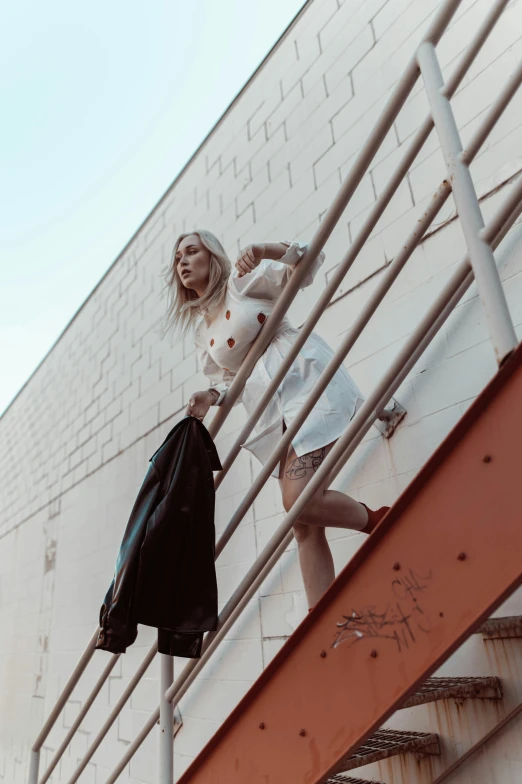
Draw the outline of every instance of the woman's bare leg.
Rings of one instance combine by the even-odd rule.
[[[294,534],[297,544],[299,563],[309,609],[313,607],[335,578],[335,572],[334,563],[324,527],[315,527],[299,523],[293,525]]]
[[[361,530],[366,526],[368,519],[366,508],[340,491],[319,489],[300,515],[293,528],[298,547],[298,554],[303,581],[309,608],[315,604],[335,578],[333,559],[326,536],[325,523],[329,526]],[[332,443],[298,459],[293,448],[290,444],[286,459],[281,459],[279,480],[285,511],[289,510],[313,476],[335,443]]]

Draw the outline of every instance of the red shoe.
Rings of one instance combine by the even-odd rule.
[[[386,514],[390,508],[389,506],[384,506],[375,511],[368,508],[364,503],[360,502],[366,510],[368,514],[368,521],[366,525],[361,531],[366,534],[371,534],[377,525],[380,521]]]

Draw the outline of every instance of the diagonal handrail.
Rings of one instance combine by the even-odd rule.
[[[412,232],[397,255],[388,266],[378,284],[352,326],[346,334],[342,342],[296,416],[288,426],[279,443],[268,458],[220,538],[217,552],[221,552],[224,546],[237,528],[286,448],[303,423],[338,368],[345,359],[378,307],[382,300],[447,199],[451,191],[451,182],[444,180],[430,201],[429,206],[415,223]],[[520,85],[522,81],[522,62],[515,71],[486,114],[486,118],[474,134],[468,145],[468,155],[471,162]],[[275,377],[279,385],[279,372]],[[381,413],[377,410],[376,417]]]
[[[299,329],[299,334],[288,353],[282,360],[281,364],[252,414],[242,428],[222,464],[224,470],[217,472],[215,484],[217,489],[225,477],[246,440],[280,384],[298,353],[315,326],[362,249],[426,141],[434,126],[432,115],[429,113],[415,134],[413,139],[389,181],[378,198],[353,241],[305,322]],[[475,35],[454,72],[448,80],[446,89],[449,98],[455,93],[493,28],[508,4],[510,0],[496,0]],[[285,449],[291,439],[285,438]],[[231,393],[232,385],[227,391],[227,397]],[[285,453],[282,447],[281,454]]]
[[[156,640],[147,653],[111,712],[89,747],[89,756],[87,760],[83,759],[77,771],[78,775],[84,770],[88,762],[102,742],[107,733],[143,676],[157,653],[158,642]],[[72,735],[70,731],[67,737],[55,754],[48,768],[40,780],[38,784],[43,784],[47,781],[67,746]],[[94,700],[91,693],[86,703],[87,708],[83,709],[75,723],[77,729]],[[99,691],[104,682],[101,677],[95,688]],[[113,659],[115,664],[121,654],[116,654]],[[105,678],[108,677],[108,672],[104,672]]]
[[[56,751],[47,769],[40,780],[40,784],[44,784],[49,779],[62,756],[82,722],[117,662],[120,656],[114,654],[108,661],[103,671],[68,731],[64,739]]]
[[[463,259],[427,314],[420,323],[419,329],[420,339],[415,339],[415,334],[407,341],[376,390],[361,407],[359,421],[352,420],[352,440],[347,446],[331,473],[332,482],[362,439],[367,431],[361,423],[364,416],[374,408],[379,406],[383,400],[389,400],[409,373],[471,284],[474,278],[469,256]],[[517,183],[513,191],[484,229],[484,238],[495,250],[522,212],[522,177]]]
[[[382,123],[379,123],[358,158],[351,173],[324,219],[321,227],[314,237],[281,298],[273,312],[273,317],[271,321],[274,334],[282,317],[288,308],[299,289],[299,281],[304,276],[322,248],[337,221],[341,216],[348,202],[363,176],[379,145],[378,139],[379,129],[382,134]],[[336,274],[323,294],[329,293],[329,297],[324,296],[321,309],[318,302],[312,314],[315,321],[310,316],[306,323],[306,327],[309,331],[304,335],[303,343],[330,300],[332,295],[355,259],[393,195],[400,182],[424,143],[433,126],[433,121],[430,115],[418,131],[407,153],[401,162],[392,179],[376,204],[374,209],[365,223],[354,244],[337,270]],[[447,92],[454,92],[490,31],[507,4],[509,0],[497,0],[463,58],[457,69],[447,85]],[[414,57],[387,104],[381,119],[386,119],[391,125],[410,91],[418,75],[414,78],[408,91],[404,92],[406,83],[413,78],[413,64],[415,59]],[[210,433],[216,421],[215,432],[217,432],[240,392],[240,374],[245,367],[245,362],[228,391],[225,400],[228,400],[226,407],[224,401],[213,421],[209,429]],[[437,31],[437,25],[444,19],[445,26],[460,3],[456,1],[446,3],[439,15],[434,21],[424,40],[437,41],[442,34],[444,27]],[[235,458],[232,452],[237,445],[237,441],[225,461],[224,471],[218,473],[216,480],[217,487]],[[245,427],[252,424],[247,434],[251,431],[253,424],[259,417],[271,396],[267,389],[265,406],[261,407],[261,402]],[[44,731],[48,725],[58,706],[58,704],[46,723],[33,747],[33,752],[38,753],[41,745],[45,739]],[[231,529],[227,528],[227,538],[224,542],[222,536],[218,543],[220,553],[232,534]],[[267,344],[272,337],[265,328],[259,336],[263,336]],[[94,652],[94,644],[92,639],[83,655],[82,660],[91,648],[90,655]],[[283,378],[294,357],[290,357],[287,368],[281,369],[281,376]],[[293,433],[287,431],[285,435],[287,445],[291,440]],[[124,694],[118,704],[120,710],[129,695],[123,700]],[[72,681],[72,676],[60,698],[61,700]],[[157,643],[149,652],[153,657],[157,649]],[[63,703],[65,703],[77,680],[72,685]],[[288,292],[287,303],[284,308],[283,297]],[[254,352],[257,342],[252,347],[247,358]],[[238,439],[241,444],[244,438],[243,430]],[[303,422],[312,406],[313,402],[303,416]],[[275,390],[279,382],[274,379],[272,383]],[[232,392],[234,384],[237,390],[233,399]],[[277,318],[276,310],[279,305],[280,318]],[[209,651],[215,647],[210,639]],[[346,201],[341,209],[342,200],[341,196],[345,197]],[[491,122],[491,112],[489,118],[492,127],[497,118]],[[247,601],[241,603],[241,607],[246,606]],[[262,345],[259,355],[265,350]],[[245,370],[245,379],[250,373]],[[294,427],[296,432],[301,423]],[[258,359],[252,360],[252,367]],[[300,344],[295,351],[296,355],[300,347]],[[97,635],[97,630],[93,636],[94,640]],[[323,388],[327,385],[329,379],[327,379]],[[397,268],[396,275],[401,270]],[[316,399],[321,395],[321,389]],[[280,452],[284,449],[283,443]],[[209,639],[207,635],[205,643]],[[30,781],[36,781],[36,777]],[[40,743],[39,748],[35,747]],[[262,344],[261,339],[258,344]],[[115,656],[115,661],[119,657]]]
[[[213,439],[217,435],[227,416],[242,390],[254,366],[267,347],[299,290],[301,282],[308,273],[319,254],[341,217],[379,148],[414,86],[420,74],[416,54],[409,62],[380,115],[379,119],[362,148],[337,194],[322,219],[321,223],[282,293],[278,299],[271,315],[254,341],[208,429]],[[421,42],[430,42],[436,45],[463,0],[445,0],[429,26]]]

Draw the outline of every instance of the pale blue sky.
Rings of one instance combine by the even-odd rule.
[[[305,0],[166,0],[75,3],[62,1],[11,0],[0,8],[0,94],[2,110],[0,129],[0,353],[1,357],[0,416],[56,340],[61,331],[302,6]]]

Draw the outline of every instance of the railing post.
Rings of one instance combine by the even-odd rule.
[[[419,46],[417,57],[431,108],[434,122],[443,152],[457,210],[461,223],[481,302],[483,306],[498,364],[502,362],[517,346],[517,339],[491,246],[485,240],[483,235],[484,221],[452,108],[446,93],[442,74],[434,46],[427,41]]]
[[[160,726],[159,749],[159,784],[173,784],[173,738],[174,716],[174,704],[165,697],[166,691],[170,688],[173,682],[173,657],[166,654],[160,654],[160,664],[161,668],[160,679],[160,717],[159,722]]]
[[[29,767],[28,784],[37,784],[38,780],[39,766],[40,754],[40,750],[31,749]]]

